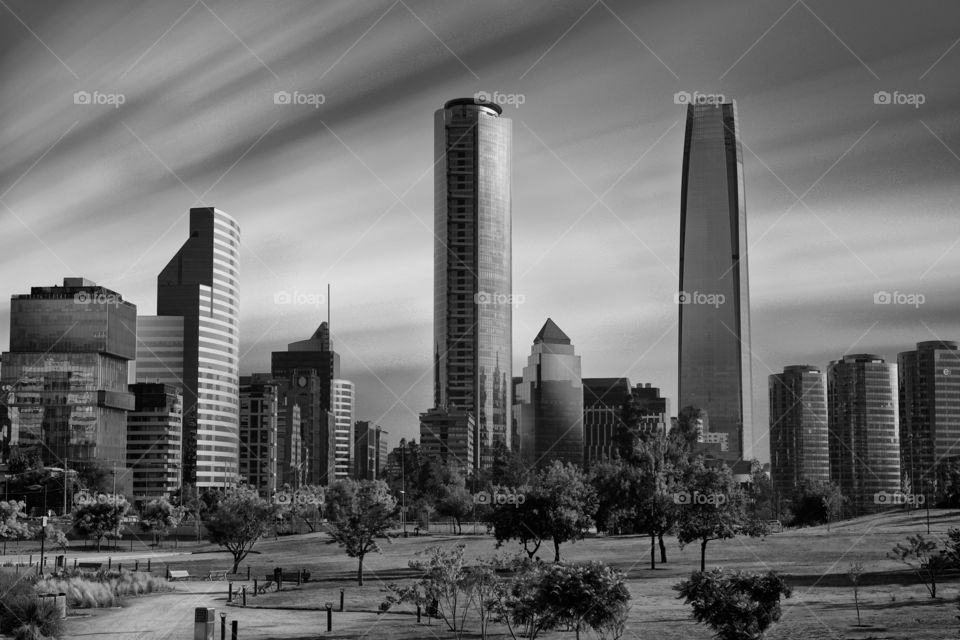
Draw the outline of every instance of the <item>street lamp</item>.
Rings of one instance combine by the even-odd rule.
[[[404,539],[407,537],[406,524],[405,499],[405,489],[400,491],[402,502],[401,515],[401,519],[403,534]]]

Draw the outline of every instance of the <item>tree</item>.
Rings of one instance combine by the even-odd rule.
[[[860,580],[863,574],[863,565],[859,562],[849,564],[848,575],[853,587],[857,617],[857,626],[861,626],[861,617],[859,605],[859,586]]]
[[[444,485],[441,496],[436,505],[436,510],[439,515],[453,518],[459,534],[462,534],[462,520],[470,515],[474,508],[474,501],[473,496],[466,488],[464,479],[458,476],[453,482]]]
[[[708,572],[694,572],[689,579],[672,587],[679,592],[678,598],[684,598],[686,603],[692,605],[694,618],[700,623],[711,627],[719,640],[761,640],[768,628],[781,617],[780,598],[791,596],[791,589],[773,570],[763,575],[742,572],[726,573],[719,569]]]
[[[764,472],[762,463],[756,459],[751,459],[751,480],[745,490],[745,507],[747,515],[755,520],[764,521],[772,520],[776,518],[774,511],[774,492],[772,482],[769,476]]]
[[[117,499],[102,499],[79,505],[73,510],[73,518],[74,528],[85,535],[95,537],[97,545],[97,552],[101,550],[102,538],[109,535],[119,535],[119,529],[123,518],[129,510],[129,504],[121,497]]]
[[[622,458],[616,458],[609,461],[603,461],[592,465],[589,474],[589,481],[597,496],[597,507],[594,517],[598,530],[606,532],[617,532],[621,530],[624,520],[628,518],[634,506],[633,499],[633,474],[634,468]]]
[[[396,602],[408,602],[425,608],[430,614],[439,617],[458,638],[462,637],[465,623],[474,595],[464,558],[465,545],[461,543],[449,548],[437,546],[430,547],[418,553],[416,558],[409,561],[409,567],[420,572],[421,576],[414,584],[407,587],[399,587],[390,584],[388,588],[394,595],[389,596],[385,604],[389,606]]]
[[[25,451],[15,444],[10,447],[7,471],[9,475],[17,475],[33,469],[38,469],[42,468],[42,461],[38,452],[32,448]]]
[[[703,459],[697,459],[689,468],[683,479],[682,488],[676,495],[678,526],[678,542],[682,546],[699,540],[701,548],[700,570],[705,572],[705,553],[708,541],[732,538],[740,531],[745,520],[742,493],[729,468],[725,466],[718,468],[705,466]]]
[[[680,447],[689,452],[693,451],[700,440],[708,422],[708,415],[704,409],[693,406],[688,406],[681,409],[678,414],[676,427],[670,431],[670,435]]]
[[[531,467],[525,462],[516,450],[507,448],[505,443],[499,440],[493,444],[491,464],[489,470],[481,471],[479,479],[481,486],[496,484],[505,486],[516,487],[528,484],[532,479]]]
[[[183,517],[183,509],[172,505],[165,498],[153,499],[145,505],[141,511],[139,526],[143,531],[152,533],[155,537],[155,541],[158,547],[160,542],[169,530],[178,526]]]
[[[925,539],[923,535],[919,534],[913,536],[908,536],[906,545],[899,543],[888,553],[887,557],[901,562],[912,568],[927,589],[931,598],[937,598],[937,579],[946,571],[951,568],[952,564],[948,550],[939,549],[936,541]]]
[[[68,539],[65,533],[59,528],[52,524],[48,524],[44,527],[38,528],[36,538],[41,540],[64,553],[68,544]]]
[[[555,552],[554,562],[560,562],[560,545],[565,542],[582,539],[587,530],[593,525],[592,515],[596,512],[598,500],[594,490],[587,481],[586,477],[581,469],[571,463],[564,463],[556,460],[540,474],[538,483],[534,491],[541,496],[545,511],[541,514],[545,521],[545,531],[553,540]]]
[[[790,501],[788,508],[790,515],[789,522],[791,526],[812,526],[831,522],[839,515],[844,499],[838,486],[831,482],[815,480],[802,480],[796,487]]]
[[[92,494],[100,493],[111,494],[113,491],[113,476],[114,472],[113,468],[102,463],[96,460],[79,461],[71,462],[72,470],[76,472],[77,482],[83,489]]]
[[[324,487],[319,485],[305,485],[295,490],[291,490],[289,484],[285,484],[282,489],[278,491],[274,497],[274,503],[278,505],[279,513],[285,520],[294,518],[302,520],[312,532],[316,530],[316,524],[322,514],[322,509],[325,499],[326,492]]]
[[[549,507],[545,496],[531,485],[524,485],[516,488],[517,493],[525,498],[513,505],[498,505],[490,509],[487,516],[492,526],[498,549],[508,540],[518,540],[522,545],[528,557],[532,559],[541,546],[543,540],[549,537],[546,517]]]
[[[26,538],[29,534],[29,527],[26,521],[26,515],[25,510],[26,506],[23,501],[0,501],[0,539],[4,540]]]
[[[585,629],[604,629],[614,623],[622,623],[626,617],[630,595],[626,587],[623,574],[599,562],[595,561],[587,563],[557,563],[545,569],[538,586],[540,604],[554,624],[572,627],[578,640]]]
[[[390,493],[387,484],[380,480],[371,481],[367,480],[358,482],[350,479],[336,481],[327,493],[327,509],[331,540],[328,543],[335,543],[345,548],[347,555],[358,559],[358,585],[363,587],[363,559],[368,552],[381,550],[377,541],[381,536],[389,539],[388,530],[397,523],[397,501]]]
[[[233,557],[232,573],[238,573],[240,563],[252,550],[255,544],[266,532],[276,513],[275,507],[259,496],[255,490],[244,488],[236,488],[218,503],[217,507],[212,510],[206,523],[207,531],[207,539],[211,542],[227,549]]]

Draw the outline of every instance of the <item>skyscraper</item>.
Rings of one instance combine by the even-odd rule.
[[[457,469],[464,477],[475,474],[478,461],[474,438],[476,431],[473,415],[464,411],[433,408],[420,415],[420,445],[425,455],[437,459],[444,468]]]
[[[128,386],[135,399],[135,408],[127,414],[126,453],[128,465],[131,469],[133,498],[139,502],[157,498],[170,498],[182,485],[182,395],[178,387],[162,383],[137,383]]]
[[[346,479],[352,477],[354,464],[353,456],[355,413],[355,386],[353,382],[343,379],[337,379],[333,381],[335,428],[334,475],[336,480]]]
[[[679,348],[679,408],[691,406],[707,410],[712,433],[726,434],[730,448],[719,456],[731,462],[744,456],[744,428],[750,428],[752,416],[752,397],[746,219],[742,154],[735,102],[719,104],[690,104],[687,109],[682,178],[680,239]]]
[[[158,276],[157,316],[182,317],[182,367],[180,375],[184,404],[184,438],[183,473],[184,483],[203,488],[235,483],[238,478],[239,398],[238,379],[239,337],[238,326],[240,229],[235,220],[224,212],[211,207],[190,209],[189,238]],[[165,322],[171,355],[176,353],[175,321],[148,320],[157,331]],[[138,380],[149,381],[150,372],[138,370]],[[162,370],[153,363],[151,371]]]
[[[531,465],[544,465],[556,460],[573,463],[582,466],[584,462],[584,401],[580,357],[576,355],[570,339],[549,317],[534,340],[527,366],[523,370],[523,381],[519,388],[520,395],[516,406],[520,412],[518,423],[521,456]]]
[[[11,296],[9,352],[2,353],[3,368],[0,377],[0,421],[4,431],[3,458],[7,457],[14,446],[24,453],[35,453],[46,466],[63,466],[65,459],[71,463],[97,461],[118,469],[126,467],[126,432],[127,412],[135,408],[134,397],[128,390],[128,364],[135,356],[136,307],[117,293],[83,278],[67,277],[61,286],[32,287],[30,293]]]
[[[279,387],[264,374],[256,374],[252,376],[241,376],[240,381],[240,442],[239,473],[244,480],[263,497],[269,498],[277,491],[279,476],[278,464],[279,458],[278,442],[279,438],[278,424],[281,405]]]
[[[897,365],[885,362],[881,357],[869,354],[845,355],[842,360],[831,362],[827,374],[827,384],[830,468],[831,480],[838,485],[843,495],[850,500],[850,507],[854,514],[869,512],[894,504],[886,502],[883,494],[892,495],[900,490],[900,458]]]
[[[898,357],[899,371],[899,391],[901,463],[903,473],[909,480],[909,489],[911,493],[924,494],[932,500],[933,481],[937,478],[937,467],[960,458],[960,349],[954,341],[925,341],[917,344],[916,350],[899,353]]]
[[[495,104],[467,98],[451,100],[435,113],[435,160],[434,204],[435,214],[434,304],[435,407],[474,414],[481,465],[486,466],[494,442],[511,446],[512,310],[511,175],[512,123]]]
[[[631,381],[627,378],[583,378],[584,430],[584,464],[588,467],[594,463],[614,458],[617,447],[617,436],[624,423],[622,418],[623,408],[631,392]]]
[[[807,365],[792,365],[784,368],[783,373],[769,375],[769,428],[771,460],[771,478],[774,490],[780,501],[789,500],[796,486],[803,480],[830,481],[830,458],[828,444],[827,375],[817,368]]]

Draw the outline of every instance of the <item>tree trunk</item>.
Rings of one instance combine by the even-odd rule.
[[[708,540],[704,539],[701,543],[701,558],[700,569],[701,573],[705,572],[705,552]]]
[[[651,532],[650,535],[650,569],[653,570],[655,569],[655,564],[656,538],[655,534]]]
[[[242,559],[240,555],[235,555],[234,557],[234,561],[231,573],[236,574],[239,572],[239,565]]]
[[[554,562],[556,563],[560,562],[561,558],[560,553],[560,543],[555,539],[554,538],[555,556]]]
[[[97,540],[97,550],[98,554],[101,550],[101,547],[102,537],[98,537]]]
[[[363,556],[362,554],[358,556],[358,569],[357,574],[358,582],[358,586],[363,586]]]
[[[663,534],[661,531],[658,535],[660,554],[660,563],[667,563],[666,549],[663,538]]]

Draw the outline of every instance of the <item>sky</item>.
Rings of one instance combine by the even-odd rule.
[[[417,417],[432,401],[433,114],[447,99],[490,93],[514,122],[513,219],[514,316],[514,372],[520,371],[539,328],[549,316],[573,339],[585,377],[625,377],[659,387],[676,405],[679,229],[684,93],[719,94],[738,103],[745,173],[751,300],[754,423],[748,433],[749,455],[769,460],[767,376],[790,364],[826,365],[846,353],[871,352],[889,358],[923,340],[960,339],[960,215],[960,85],[960,6],[953,2],[774,0],[673,2],[504,0],[253,1],[2,0],[0,12],[0,350],[8,348],[9,296],[80,275],[119,292],[146,316],[156,312],[156,276],[186,238],[189,207],[217,206],[241,224],[241,374],[269,370],[269,353],[310,335],[326,314],[326,286],[331,285],[332,326],[344,376],[358,384],[357,418],[380,423],[397,439],[418,436]],[[878,292],[890,292],[890,304],[874,303]]]

